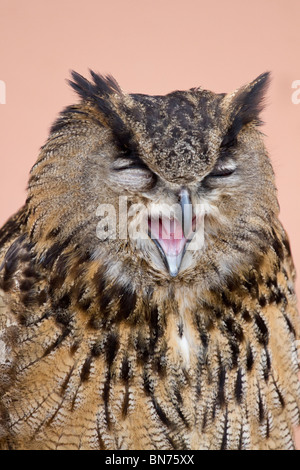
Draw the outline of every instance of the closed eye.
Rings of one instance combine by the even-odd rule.
[[[209,176],[214,177],[224,177],[232,175],[235,171],[236,170],[236,166],[231,164],[232,165],[219,165],[215,167],[209,175]]]
[[[144,164],[142,160],[136,157],[129,157],[123,158],[121,157],[114,161],[113,165],[113,169],[114,171],[133,170],[137,169],[140,170],[144,170],[148,169],[146,165]]]
[[[153,188],[156,183],[157,177],[138,156],[132,155],[128,156],[120,156],[112,164],[110,175],[110,181],[115,184],[129,191],[147,191]]]

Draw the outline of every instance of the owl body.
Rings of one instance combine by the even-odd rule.
[[[299,336],[299,321],[293,284],[295,275],[288,239],[279,221],[273,171],[258,129],[261,104],[268,77],[267,73],[231,94],[216,94],[199,88],[164,96],[125,95],[111,76],[104,78],[93,73],[91,83],[74,72],[72,85],[81,97],[81,103],[66,108],[52,127],[49,138],[31,172],[26,205],[0,230],[0,443],[2,449],[159,449],[294,449],[293,428],[299,421],[299,397],[297,343]],[[107,214],[107,231],[99,237],[99,214]],[[121,218],[125,211],[127,224],[125,232]],[[136,228],[142,221],[146,223],[139,232]],[[165,206],[176,207],[170,215]]]

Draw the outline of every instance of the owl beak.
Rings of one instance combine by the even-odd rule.
[[[171,277],[176,277],[180,270],[181,265],[186,249],[187,244],[191,237],[193,230],[193,213],[191,201],[187,190],[183,189],[179,194],[179,201],[182,213],[181,222],[175,218],[168,219],[160,218],[149,221],[149,234],[158,249]]]
[[[171,277],[175,277],[178,275],[185,250],[185,248],[182,249],[178,254],[174,253],[167,253],[162,246],[162,245],[157,239],[153,239],[154,243],[155,243],[168,270]]]
[[[192,206],[188,191],[186,189],[182,189],[180,192],[179,197],[182,213],[183,230],[185,238],[189,238],[192,231],[193,217],[193,213]]]

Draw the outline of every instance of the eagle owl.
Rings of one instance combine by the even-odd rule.
[[[105,77],[92,72],[89,81],[73,71],[71,84],[80,97],[79,102],[64,109],[51,128],[50,135],[31,171],[26,202],[23,208],[5,224],[0,233],[0,442],[1,449],[157,449],[294,449],[293,427],[299,423],[299,397],[297,343],[300,331],[293,284],[295,273],[287,237],[278,219],[279,211],[272,167],[259,128],[264,96],[270,75],[266,73],[231,93],[215,93],[199,88],[173,92],[163,96],[124,93],[112,76]]]

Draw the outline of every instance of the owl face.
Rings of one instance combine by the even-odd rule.
[[[41,213],[32,230],[32,237],[42,241],[41,256],[45,256],[45,243],[53,231],[58,230],[63,241],[71,232],[81,249],[85,249],[93,260],[101,259],[109,265],[118,266],[118,271],[129,269],[141,274],[143,278],[149,276],[168,281],[189,280],[198,272],[215,272],[220,279],[242,262],[249,263],[254,248],[265,249],[267,220],[278,210],[272,168],[262,142],[258,128],[262,97],[268,81],[268,74],[263,74],[248,85],[230,94],[217,94],[201,89],[193,89],[184,92],[176,91],[165,96],[125,95],[111,77],[104,78],[92,73],[93,83],[74,73],[72,85],[82,98],[82,103],[68,107],[52,127],[50,137],[33,169],[29,186],[29,198],[33,213]]]

